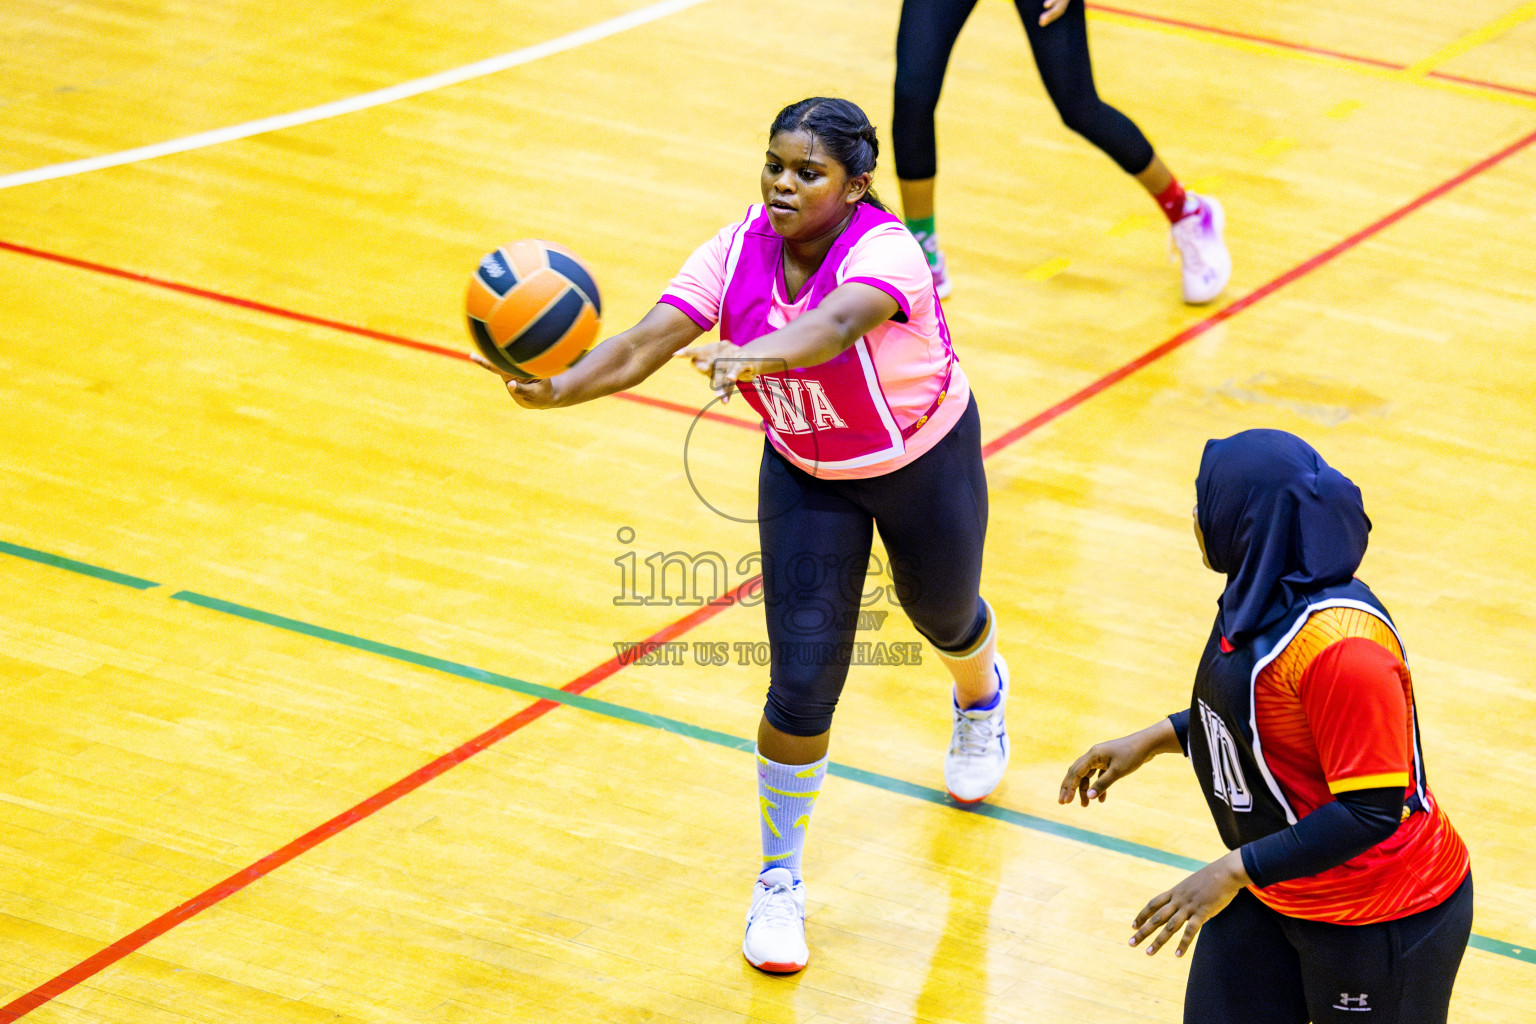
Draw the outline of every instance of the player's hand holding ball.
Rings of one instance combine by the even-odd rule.
[[[567,248],[547,241],[524,240],[505,245],[484,256],[470,279],[465,301],[468,326],[476,348],[470,358],[503,379],[512,398],[523,408],[549,408],[559,403],[550,378],[577,363],[596,342],[600,326],[601,301],[591,271]]]
[[[524,408],[539,409],[551,408],[558,404],[554,387],[548,378],[527,379],[519,378],[505,372],[493,364],[478,352],[473,352],[469,356],[474,363],[499,376],[504,382],[509,393],[515,402]]]

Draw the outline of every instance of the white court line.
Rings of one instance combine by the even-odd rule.
[[[314,107],[124,151],[7,174],[0,176],[0,189],[50,180],[183,152],[352,113],[486,76],[590,43],[706,2],[708,0],[662,0],[647,6],[542,43],[387,88]]]

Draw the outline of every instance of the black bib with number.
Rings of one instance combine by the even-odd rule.
[[[1356,579],[1311,593],[1306,606],[1235,649],[1224,650],[1223,639],[1214,625],[1196,674],[1189,722],[1188,745],[1190,759],[1223,841],[1230,850],[1288,827],[1297,821],[1296,813],[1268,768],[1257,732],[1253,706],[1255,682],[1261,670],[1282,653],[1312,613],[1328,607],[1354,607],[1375,615],[1391,626],[1390,615],[1365,584]],[[1412,812],[1423,810],[1424,782],[1415,713],[1413,729],[1414,790],[1406,804]]]

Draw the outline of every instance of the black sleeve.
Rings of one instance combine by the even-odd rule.
[[[1404,804],[1403,787],[1385,787],[1339,793],[1335,800],[1318,808],[1290,827],[1241,847],[1242,862],[1251,880],[1258,888],[1318,873],[1343,863],[1392,836],[1399,825]]]
[[[1188,734],[1189,730],[1190,710],[1187,708],[1167,716],[1176,732],[1179,743],[1186,757],[1189,756]]]

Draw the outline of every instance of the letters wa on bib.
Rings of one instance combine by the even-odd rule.
[[[897,301],[899,312],[838,356],[814,367],[762,375],[738,387],[762,418],[769,443],[792,464],[822,479],[855,479],[883,475],[915,460],[942,439],[960,418],[969,400],[969,384],[954,354],[946,324],[922,253],[899,219],[868,204],[858,204],[850,222],[793,302],[787,296],[782,270],[782,238],[772,229],[763,205],[753,205],[743,220],[728,226],[695,251],[661,297],[707,331],[718,322],[722,339],[741,346],[776,330],[812,308],[840,285],[855,282],[881,289]]]

